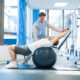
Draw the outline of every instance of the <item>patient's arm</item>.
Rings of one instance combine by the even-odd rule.
[[[69,30],[65,30],[67,31],[61,33],[58,35],[52,40],[51,40],[54,44],[56,42],[63,37],[69,32]]]

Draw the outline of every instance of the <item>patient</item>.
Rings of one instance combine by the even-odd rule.
[[[55,37],[43,38],[39,40],[32,43],[25,47],[23,47],[16,45],[11,45],[8,47],[10,56],[11,56],[12,61],[7,65],[6,64],[6,68],[17,68],[16,55],[17,54],[23,55],[27,56],[31,54],[31,53],[34,54],[34,52],[37,48],[44,47],[49,47],[53,46],[58,45],[59,41],[58,40],[65,36],[69,31],[69,29],[65,29],[64,32],[61,33]]]

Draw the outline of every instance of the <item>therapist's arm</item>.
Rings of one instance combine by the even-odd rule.
[[[34,27],[33,32],[35,40],[38,40],[37,33],[37,29],[35,28]]]
[[[49,28],[58,32],[64,32],[64,30],[60,30],[57,28],[51,25],[50,24]]]

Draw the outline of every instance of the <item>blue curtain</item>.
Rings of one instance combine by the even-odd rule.
[[[33,10],[33,25],[38,19],[38,17],[40,10]]]
[[[26,45],[26,22],[25,24],[26,20],[26,0],[19,0],[19,20],[18,29],[17,40],[17,44],[20,45]]]

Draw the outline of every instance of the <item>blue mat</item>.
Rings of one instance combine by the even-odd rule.
[[[37,66],[26,64],[18,64],[18,69],[35,69],[36,67]]]
[[[39,68],[34,65],[24,64],[18,64],[18,67],[15,69],[22,69],[35,70],[54,70],[67,71],[80,71],[80,68],[75,67],[77,66],[71,67],[58,67],[46,68]]]
[[[41,69],[44,70],[42,69],[46,70],[50,70],[51,69],[56,70],[56,69],[52,67],[53,68],[39,68],[34,65],[24,64],[18,64],[18,67],[15,69],[30,69],[41,70]]]

